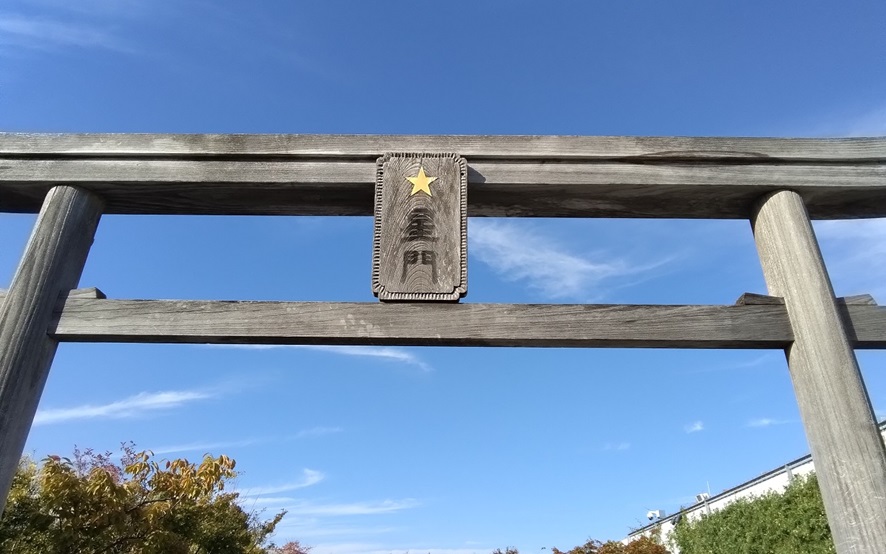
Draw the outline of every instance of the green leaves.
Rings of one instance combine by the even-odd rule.
[[[682,520],[672,536],[681,554],[836,554],[826,518],[816,477],[812,476],[796,478],[783,493],[771,493],[751,499],[739,499],[721,510],[692,521]]]
[[[583,545],[577,546],[565,553],[555,547],[551,549],[552,554],[670,554],[668,550],[660,544],[656,537],[647,537],[643,536],[625,545],[617,541],[609,541],[602,543],[596,540],[590,539]]]

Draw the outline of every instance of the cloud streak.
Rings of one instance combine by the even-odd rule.
[[[407,548],[401,547],[384,547],[378,544],[362,543],[340,543],[324,544],[320,543],[314,546],[311,554],[411,554],[415,553],[428,554],[476,554],[489,551],[494,547],[478,547],[474,546],[461,548],[439,548],[416,545]]]
[[[770,418],[758,418],[749,421],[746,425],[747,427],[756,428],[761,428],[791,423],[791,420],[782,420]]]
[[[270,439],[244,439],[246,440],[234,441],[204,442],[198,442],[178,445],[162,446],[150,450],[156,455],[172,453],[197,451],[208,452],[224,448],[236,448],[254,445],[264,442],[269,442]]]
[[[705,429],[703,422],[699,420],[691,423],[684,426],[684,431],[688,434],[700,432]]]
[[[323,427],[319,426],[302,430],[294,435],[267,437],[258,437],[236,440],[207,442],[202,441],[173,445],[161,446],[150,450],[157,455],[163,454],[198,451],[206,452],[226,448],[239,448],[271,443],[277,443],[299,439],[314,438],[343,432],[342,427]]]
[[[856,118],[849,123],[844,134],[850,137],[869,137],[886,135],[886,106],[874,109]]]
[[[315,518],[308,518],[290,519],[284,518],[275,528],[275,535],[279,542],[286,542],[278,539],[282,536],[303,540],[307,537],[333,537],[340,538],[346,535],[377,535],[390,533],[399,529],[393,526],[363,526],[345,525],[323,522]]]
[[[606,279],[640,273],[660,266],[663,262],[643,266],[630,263],[620,258],[592,261],[568,251],[552,239],[526,228],[512,223],[478,220],[472,220],[470,228],[470,251],[480,261],[490,266],[506,280],[524,282],[549,298],[582,297],[591,296],[595,286]]]
[[[101,28],[90,24],[80,22],[74,23],[12,13],[0,13],[0,45],[36,50],[49,50],[62,47],[102,48],[117,51],[128,51],[120,40]]]
[[[815,222],[816,233],[820,240],[823,253],[828,263],[829,272],[839,295],[869,293],[882,298],[886,295],[886,287],[880,278],[886,271],[886,219],[867,219],[863,220],[831,221]]]
[[[38,411],[34,419],[34,425],[43,425],[93,419],[118,419],[136,417],[181,407],[194,402],[212,398],[217,395],[206,391],[192,390],[181,391],[143,392],[124,399],[106,404],[95,405],[89,404],[68,408],[44,409]]]
[[[395,347],[361,346],[337,345],[207,345],[211,347],[232,348],[254,350],[299,349],[316,351],[346,356],[372,358],[411,365],[420,369],[425,372],[433,371],[433,368],[419,357],[404,349]]]
[[[331,434],[341,433],[344,430],[340,427],[325,427],[319,426],[299,431],[295,436],[295,438],[310,438],[323,436]]]
[[[420,505],[416,499],[407,498],[398,500],[385,500],[377,502],[363,502],[328,504],[317,504],[309,502],[294,503],[286,506],[288,513],[296,515],[322,517],[331,517],[385,514],[414,508]]]
[[[303,345],[298,348],[327,352],[340,355],[375,358],[402,363],[414,366],[426,372],[432,371],[432,367],[413,354],[403,349],[390,347],[358,346],[336,346],[314,345]]]
[[[267,496],[283,492],[307,488],[324,480],[325,476],[322,472],[304,468],[302,477],[296,481],[284,484],[240,489],[236,491],[247,504],[259,504],[272,509],[285,509],[288,513],[306,518],[320,518],[371,515],[392,513],[417,507],[421,504],[415,498],[395,499],[387,499],[379,501],[366,501],[339,503],[320,503],[288,496]]]
[[[763,367],[779,361],[779,356],[773,353],[766,353],[749,360],[713,366],[687,370],[686,374],[693,374],[719,372]]]
[[[277,485],[257,487],[251,487],[247,489],[241,489],[237,491],[244,497],[257,497],[265,495],[269,495],[306,488],[321,482],[325,479],[325,474],[319,471],[306,468],[303,469],[301,478],[295,481]]]

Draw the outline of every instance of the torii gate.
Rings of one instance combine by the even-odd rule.
[[[886,546],[886,455],[853,348],[886,348],[886,310],[863,298],[836,299],[809,219],[886,217],[886,138],[843,139],[497,136],[148,135],[50,135],[0,134],[0,212],[40,213],[9,291],[0,294],[0,501],[2,509],[59,342],[101,342],[711,348],[784,349],[838,554],[881,554]],[[461,294],[466,216],[696,218],[749,218],[771,296],[745,294],[736,305],[569,305],[453,303]],[[370,215],[376,213],[373,289],[388,303],[144,301],[106,299],[97,289],[76,289],[101,214]],[[385,187],[405,177],[415,187],[394,200],[415,204],[397,218],[386,217]],[[446,209],[429,202],[436,177],[462,188]],[[431,216],[443,218],[433,229],[443,237],[442,251],[403,250],[404,241],[430,241]],[[390,241],[385,229],[403,219],[408,227]],[[390,291],[396,283],[402,261],[401,291]],[[448,277],[445,295],[433,288]],[[396,157],[408,170],[389,165]]]

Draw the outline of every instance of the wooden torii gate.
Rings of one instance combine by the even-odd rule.
[[[886,138],[828,139],[502,136],[146,135],[50,135],[0,134],[0,212],[40,213],[11,286],[0,298],[0,501],[2,509],[59,342],[104,342],[705,348],[784,349],[838,554],[882,554],[886,545],[886,454],[853,349],[886,347],[886,309],[858,299],[836,299],[809,219],[886,217]],[[771,296],[746,295],[735,305],[594,305],[168,301],[107,299],[95,289],[76,289],[101,214],[372,215],[378,156],[395,152],[456,153],[467,161],[468,216],[687,218],[749,218]]]

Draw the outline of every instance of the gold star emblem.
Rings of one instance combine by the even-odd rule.
[[[412,183],[413,186],[409,196],[411,196],[420,191],[424,192],[428,195],[431,196],[430,184],[438,178],[436,177],[428,177],[425,173],[424,168],[420,167],[418,175],[414,177],[407,177],[407,180]]]

